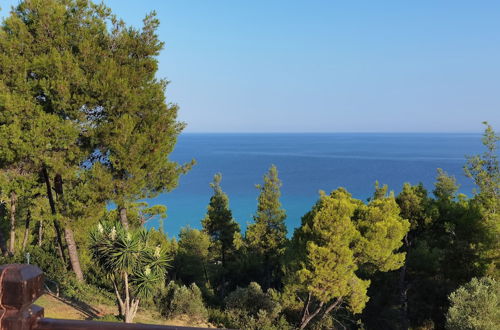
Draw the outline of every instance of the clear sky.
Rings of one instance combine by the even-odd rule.
[[[160,67],[159,76],[171,80],[167,95],[169,101],[181,105],[180,118],[188,124],[186,132],[479,132],[482,128],[481,121],[488,120],[496,129],[500,129],[500,1],[277,1],[105,0],[115,13],[131,25],[140,26],[145,13],[156,10],[161,23],[159,34],[167,46],[159,57]],[[4,16],[7,8],[19,0],[0,0]]]

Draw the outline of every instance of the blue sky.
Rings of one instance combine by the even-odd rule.
[[[115,13],[131,25],[139,26],[146,13],[156,9],[161,23],[159,34],[167,46],[159,58],[160,68],[158,75],[172,81],[166,93],[169,101],[181,105],[180,119],[188,123],[186,132],[479,132],[482,128],[481,121],[488,120],[497,130],[500,126],[500,1],[277,1],[105,0]],[[19,0],[1,0],[4,16],[8,7]]]

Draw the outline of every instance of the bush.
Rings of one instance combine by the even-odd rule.
[[[269,315],[265,310],[261,310],[255,315],[251,315],[245,311],[240,309],[230,309],[226,310],[212,309],[209,312],[209,322],[219,327],[250,330],[283,330],[294,329],[286,320],[283,316],[277,317]]]
[[[252,282],[245,288],[238,288],[229,294],[225,300],[225,306],[229,309],[239,309],[247,311],[250,315],[257,315],[260,310],[264,310],[266,312],[271,314],[279,311],[280,308],[278,304],[272,300],[271,295],[263,292],[259,284]]]
[[[30,263],[36,265],[43,271],[46,278],[56,282],[62,285],[72,276],[67,270],[65,266],[61,260],[57,255],[57,253],[53,245],[45,244],[41,247],[35,246],[30,247],[27,252],[31,253],[30,254]],[[20,255],[23,259],[25,257]],[[24,260],[21,262],[25,262]]]
[[[446,328],[456,330],[467,330],[471,329],[484,330],[492,330],[497,329],[500,322],[500,283],[490,278],[473,278],[470,282],[457,289],[457,290],[450,294],[449,298],[450,302],[450,307],[446,316]]]
[[[266,330],[290,329],[292,328],[281,314],[281,306],[275,298],[275,293],[272,289],[265,293],[257,283],[251,282],[247,288],[238,288],[227,296],[225,302],[226,311],[215,309],[210,310],[210,322],[222,327],[255,330],[261,329]]]
[[[194,283],[187,287],[184,285],[181,286],[172,281],[168,285],[164,293],[160,296],[159,307],[160,313],[167,318],[171,318],[182,315],[187,315],[191,318],[198,321],[204,321],[208,318],[208,313],[203,301],[201,290]]]

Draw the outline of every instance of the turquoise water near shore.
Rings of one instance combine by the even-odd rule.
[[[374,133],[328,133],[308,134],[304,133],[250,134],[216,134],[184,133],[179,138],[171,159],[181,162],[187,162],[194,158],[197,163],[191,171],[180,178],[179,186],[173,191],[149,200],[150,204],[163,204],[167,206],[167,218],[164,222],[164,228],[170,237],[176,236],[183,225],[201,229],[200,221],[204,216],[212,191],[209,185],[215,173],[222,172],[222,188],[229,196],[234,218],[238,221],[243,229],[251,222],[256,208],[258,192],[254,185],[262,182],[263,175],[273,163],[277,166],[282,182],[282,203],[287,212],[286,222],[290,233],[300,224],[300,219],[317,200],[319,190],[329,191],[343,186],[357,198],[366,199],[372,195],[375,180],[388,185],[390,190],[400,191],[404,182],[415,184],[421,182],[431,191],[438,167],[457,177],[461,192],[472,195],[473,183],[462,174],[466,156],[483,152],[480,134]],[[147,225],[157,227],[159,222],[153,219]]]

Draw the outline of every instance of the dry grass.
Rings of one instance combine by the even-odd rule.
[[[83,320],[88,320],[110,314],[117,314],[116,306],[100,305],[95,307],[85,306],[80,306],[68,301],[63,300],[49,294],[45,294],[34,303],[44,308],[45,312],[45,317],[49,318]],[[194,322],[187,317],[183,317],[167,320],[163,318],[160,314],[152,311],[144,310],[139,310],[134,321],[137,323],[181,326],[195,326],[200,327],[215,328],[214,326],[208,323],[198,322]]]

